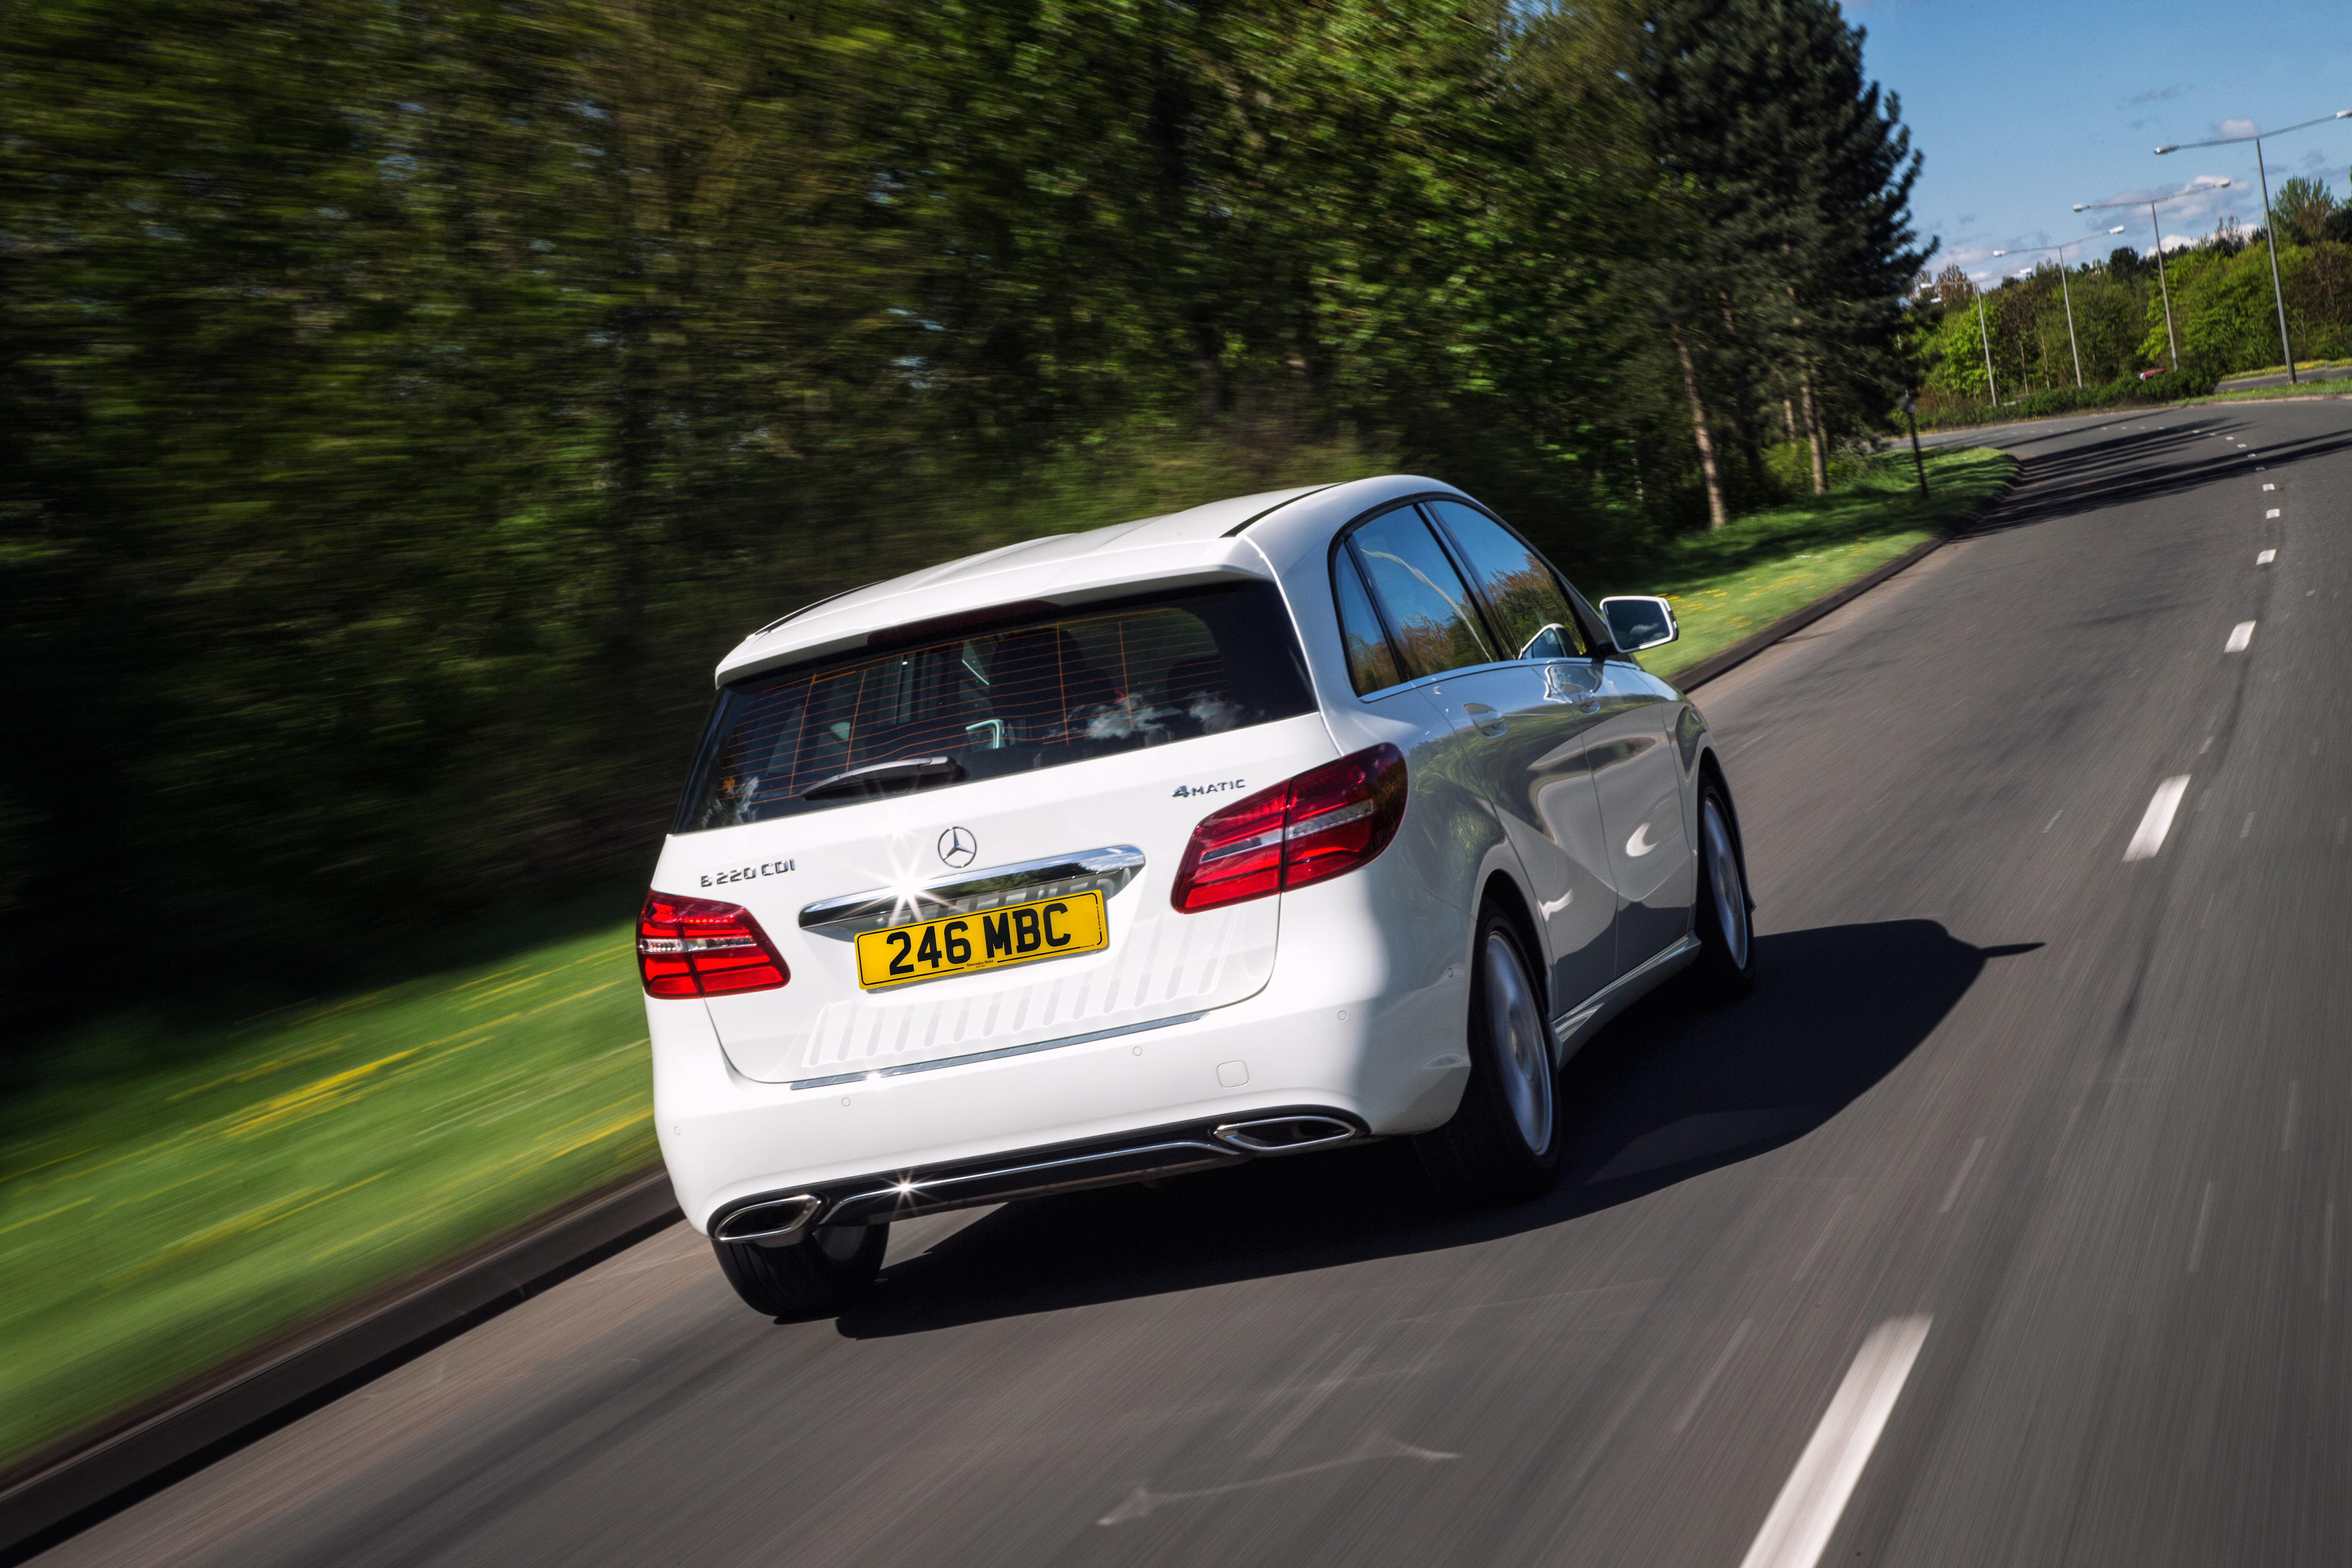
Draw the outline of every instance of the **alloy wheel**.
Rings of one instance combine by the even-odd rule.
[[[1531,987],[1514,946],[1501,932],[1489,931],[1482,956],[1486,1022],[1504,1094],[1518,1133],[1529,1151],[1543,1151],[1550,1145],[1553,1113],[1552,1071],[1549,1035]]]
[[[1723,935],[1731,968],[1743,971],[1748,966],[1750,936],[1743,882],[1730,834],[1717,800],[1708,798],[1702,806],[1702,831],[1709,884],[1717,928]]]

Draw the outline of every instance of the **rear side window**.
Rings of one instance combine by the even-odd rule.
[[[1361,525],[1348,537],[1348,544],[1360,564],[1388,631],[1403,679],[1496,661],[1460,576],[1417,509],[1408,507],[1387,512]]]
[[[885,795],[1051,767],[1214,734],[1311,712],[1315,706],[1285,603],[1274,585],[1255,583],[1165,591],[996,624],[884,653],[864,652],[737,681],[722,690],[672,831],[688,832],[782,817]]]
[[[1526,659],[1578,657],[1588,653],[1565,592],[1549,566],[1517,538],[1484,513],[1461,503],[1442,499],[1421,503],[1451,536],[1494,614],[1505,642],[1504,657]]]
[[[1344,549],[1336,553],[1333,568],[1336,600],[1351,685],[1358,695],[1368,695],[1397,685],[1402,679],[1387,635],[1375,612],[1351,553]]]

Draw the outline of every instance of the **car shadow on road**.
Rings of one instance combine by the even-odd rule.
[[[1978,948],[1925,919],[1823,927],[1758,938],[1759,982],[1749,998],[1725,1007],[1697,1005],[1671,986],[1626,1014],[1568,1067],[1559,1083],[1566,1155],[1559,1185],[1541,1201],[1470,1213],[1439,1205],[1424,1187],[1409,1142],[1397,1141],[1196,1175],[1152,1189],[1133,1186],[1008,1205],[887,1271],[876,1293],[837,1321],[845,1337],[884,1337],[1463,1246],[1562,1225],[1766,1153],[1820,1129],[1904,1061],[1973,985],[1989,959],[2031,951],[2040,944]]]

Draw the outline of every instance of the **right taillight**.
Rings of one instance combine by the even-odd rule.
[[[1406,806],[1406,769],[1399,748],[1384,743],[1310,770],[1214,811],[1196,826],[1177,872],[1171,901],[1178,911],[1193,912],[1274,894],[1347,873],[1375,859],[1393,839]]]
[[[636,948],[646,993],[657,998],[691,998],[780,988],[788,983],[790,971],[758,923],[743,906],[720,901],[680,897],[650,892],[640,913]]]

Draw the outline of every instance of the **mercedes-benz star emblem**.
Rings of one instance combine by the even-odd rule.
[[[953,827],[944,831],[938,842],[938,851],[942,861],[952,868],[961,868],[970,865],[977,856],[977,838],[970,830],[961,827]]]

